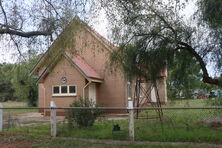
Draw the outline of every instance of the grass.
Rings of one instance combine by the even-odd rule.
[[[116,144],[114,143],[110,144],[99,142],[88,142],[84,141],[84,142],[71,139],[59,138],[51,138],[48,136],[28,134],[2,134],[0,133],[1,134],[0,139],[0,147],[5,147],[7,144],[7,147],[19,147],[19,146],[23,148],[25,147],[30,148],[59,148],[63,147],[68,148],[74,148],[72,147],[79,148],[83,148],[87,147],[94,148],[194,148],[197,146],[184,145],[172,146],[164,144]]]
[[[28,107],[27,103],[25,102],[10,101],[6,101],[8,102],[0,102],[3,106],[4,107]],[[6,113],[11,113],[12,115],[20,113],[33,112],[37,112],[37,110],[35,109],[15,109],[17,110],[13,109],[6,109],[2,111]]]
[[[221,114],[215,114],[210,110],[163,110],[163,115],[164,113],[162,125],[159,120],[135,119],[135,137],[136,141],[150,141],[173,142],[199,142],[218,143],[222,144],[222,124],[209,124],[205,122],[208,119],[219,117],[221,117]],[[124,140],[128,140],[128,120],[117,120],[115,121],[106,120],[102,121],[98,121],[91,127],[85,128],[81,128],[77,126],[70,128],[67,124],[63,123],[58,124],[57,132],[59,137],[71,137],[84,138],[103,139]],[[50,125],[37,125],[39,126],[25,127],[18,127],[12,128],[7,130],[7,132],[12,132],[26,133],[38,135],[50,135]],[[185,101],[170,103],[165,106],[185,106],[200,107],[206,104],[206,100],[189,100],[189,102]],[[141,116],[149,116],[155,115],[155,111],[149,110],[141,112]],[[113,124],[119,124],[122,130],[117,132],[112,132]],[[70,144],[72,145],[76,143]]]
[[[208,100],[206,99],[190,99],[188,100],[175,100],[167,101],[169,102],[165,105],[162,106],[169,107],[202,107],[207,106],[207,104]]]
[[[135,135],[136,141],[150,141],[173,142],[201,142],[218,143],[222,144],[222,126],[217,127],[213,127],[201,121],[201,119],[197,117],[200,115],[198,109],[198,112],[193,111],[187,111],[183,112],[180,111],[172,113],[172,111],[164,112],[165,118],[162,126],[158,120],[136,119],[135,122]],[[84,138],[103,139],[124,140],[128,140],[128,120],[109,121],[101,121],[97,122],[91,127],[85,128],[81,128],[77,126],[70,128],[67,124],[63,123],[59,124],[57,129],[58,137],[71,137]],[[9,129],[8,132],[13,132],[30,133],[38,135],[50,135],[50,125],[39,125],[38,126],[26,127],[18,127]],[[113,124],[120,124],[121,131],[116,132],[112,132]],[[205,116],[207,118],[207,112]]]

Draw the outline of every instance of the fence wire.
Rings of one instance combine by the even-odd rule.
[[[171,107],[159,108],[146,107],[142,108],[134,108],[135,114],[134,122],[135,126],[135,140],[145,141],[143,140],[152,141],[181,141],[204,142],[213,142],[222,143],[222,107]],[[124,108],[100,108],[43,108],[49,110],[54,109],[59,111],[80,110],[102,110],[103,114],[98,117],[93,125],[88,127],[82,127],[75,123],[70,125],[66,116],[56,116],[57,124],[57,137],[64,137],[89,138],[103,139],[124,140],[129,139],[129,122],[128,111],[132,109]],[[3,111],[3,132],[10,132],[34,134],[50,135],[50,116],[44,116],[40,113],[38,113],[38,108],[30,108],[26,107],[24,108],[1,108]],[[157,114],[157,110],[161,109],[162,113],[161,117]],[[121,112],[121,114],[114,114],[109,112],[114,111]],[[139,111],[139,117],[136,116],[136,111]],[[82,114],[83,119],[88,117],[86,115]]]

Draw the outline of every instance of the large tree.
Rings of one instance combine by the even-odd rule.
[[[184,9],[190,1],[186,2],[171,0],[167,1],[157,0],[140,0],[136,1],[128,0],[125,1],[117,0],[111,1],[102,1],[103,6],[107,6],[106,11],[111,23],[114,35],[118,41],[124,44],[116,53],[114,57],[120,57],[115,59],[116,61],[121,63],[127,65],[129,61],[124,61],[129,59],[123,57],[129,56],[133,57],[131,63],[135,63],[133,69],[139,69],[141,74],[145,72],[141,69],[141,65],[144,66],[143,69],[149,69],[154,72],[152,77],[156,77],[165,65],[165,61],[168,61],[168,64],[171,64],[175,58],[175,54],[183,51],[183,56],[190,56],[195,59],[194,64],[199,65],[202,75],[202,82],[222,86],[222,81],[219,79],[211,77],[207,65],[214,64],[211,68],[214,66],[214,71],[221,72],[222,51],[221,46],[222,41],[208,25],[201,20],[200,15],[194,14],[192,19],[188,20],[184,14]],[[135,55],[128,54],[128,50],[132,50]],[[129,49],[129,44],[133,45],[133,51],[131,45]],[[185,61],[189,63],[190,61]],[[155,66],[148,66],[153,65]]]
[[[124,56],[125,48],[129,47],[135,49],[134,64],[139,62],[143,65],[154,65],[150,67],[153,72],[153,77],[165,64],[167,60],[169,65],[175,57],[176,52],[184,51],[184,57],[188,54],[195,58],[195,63],[199,65],[202,72],[202,81],[206,83],[222,86],[222,84],[220,80],[210,76],[207,64],[213,63],[215,67],[214,71],[221,72],[222,61],[221,58],[221,36],[218,32],[221,30],[220,15],[212,15],[216,12],[220,12],[221,4],[220,0],[197,0],[198,4],[198,8],[200,15],[196,15],[196,18],[191,21],[184,19],[183,12],[184,7],[192,1],[172,0],[165,1],[159,0],[139,0],[135,1],[131,0],[111,0],[98,0],[94,1],[86,0],[64,0],[60,1],[52,0],[35,0],[26,1],[20,0],[12,1],[0,0],[0,35],[10,35],[8,36],[14,43],[18,49],[19,42],[25,38],[29,38],[27,42],[31,45],[36,42],[37,36],[48,36],[54,38],[60,33],[71,19],[76,15],[83,17],[83,14],[91,9],[100,10],[100,6],[105,10],[111,23],[115,39],[121,43],[126,45],[130,44],[133,46],[121,46],[123,52],[121,52]],[[211,5],[215,6],[211,9]]]
[[[89,8],[89,0],[14,0],[10,1],[6,0],[0,0],[0,39],[3,43],[7,42],[10,48],[17,49],[20,54],[24,57],[22,52],[32,49],[36,50],[41,49],[45,50],[58,35],[73,18],[73,17],[77,15],[84,19],[85,14]]]

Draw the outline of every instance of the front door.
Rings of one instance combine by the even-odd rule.
[[[91,99],[95,104],[96,102],[96,84],[95,83],[91,83],[89,86],[89,99]]]

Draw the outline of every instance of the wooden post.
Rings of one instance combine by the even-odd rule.
[[[133,101],[128,101],[129,116],[129,137],[131,141],[134,141],[134,114],[133,105]]]
[[[0,133],[3,129],[3,109],[0,109]],[[0,108],[3,108],[3,106],[0,102]]]
[[[51,135],[52,137],[56,137],[57,130],[56,127],[56,108],[55,110],[56,106],[54,102],[55,101],[51,101],[50,103],[51,111],[50,115],[51,129]]]

